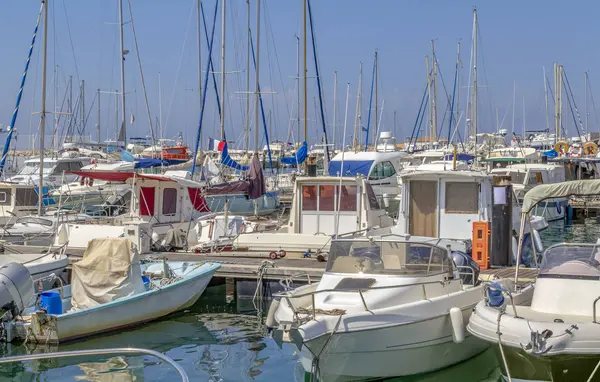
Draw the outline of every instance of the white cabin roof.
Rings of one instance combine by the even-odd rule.
[[[490,179],[493,177],[482,171],[462,170],[455,171],[451,170],[443,171],[422,171],[419,170],[405,174],[402,174],[401,176],[403,180],[407,180],[423,178],[451,178],[455,179],[460,178],[465,178],[463,179],[472,178],[470,179],[477,178]]]
[[[351,152],[347,152],[341,153],[337,153],[331,161],[341,161],[343,156],[344,161],[385,161],[400,158],[407,156],[407,153],[403,151],[385,152],[367,151]]]

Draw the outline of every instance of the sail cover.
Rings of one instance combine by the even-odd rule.
[[[558,198],[574,196],[589,196],[600,195],[600,180],[578,180],[537,186],[533,188],[525,194],[522,209],[523,214],[529,213],[536,205],[542,201],[553,198]]]
[[[238,163],[229,156],[228,150],[228,146],[226,142],[222,141],[223,145],[219,144],[218,147],[220,152],[221,150],[221,163],[231,168],[242,171],[247,171],[249,168],[249,166],[245,166]]]
[[[247,194],[250,199],[256,199],[264,195],[265,191],[264,177],[262,171],[261,165],[257,155],[254,155],[250,167],[247,179],[224,183],[212,186],[205,190],[205,195],[215,195],[238,194]]]
[[[305,141],[304,141],[300,148],[297,151],[294,156],[290,157],[284,157],[280,158],[280,162],[285,165],[290,165],[301,164],[306,160],[308,152],[307,142]]]

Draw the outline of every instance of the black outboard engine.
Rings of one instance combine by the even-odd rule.
[[[463,284],[468,285],[476,285],[480,271],[480,267],[470,256],[463,252],[459,251],[452,251],[452,257],[455,264],[458,267],[458,271]]]

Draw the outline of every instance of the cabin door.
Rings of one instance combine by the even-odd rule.
[[[139,206],[140,216],[154,216],[155,212],[155,187],[141,187],[140,190]]]
[[[438,190],[438,181],[410,181],[409,230],[410,235],[430,237],[437,237],[437,218],[438,202],[437,198]]]

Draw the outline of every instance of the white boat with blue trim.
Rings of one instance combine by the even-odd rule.
[[[48,304],[46,310],[35,307],[26,309],[15,319],[4,323],[8,341],[26,339],[30,342],[58,343],[148,322],[189,307],[197,301],[220,265],[216,263],[192,262],[170,262],[154,263],[149,265],[141,264],[133,245],[127,238],[107,238],[91,240],[82,260],[73,265],[72,283],[70,288],[64,288],[62,296],[55,296],[62,302]]]

